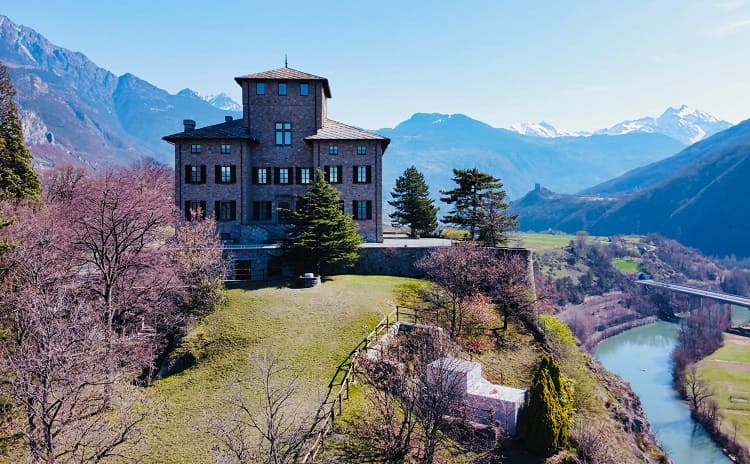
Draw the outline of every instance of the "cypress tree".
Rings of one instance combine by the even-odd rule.
[[[0,61],[0,197],[5,198],[25,199],[38,201],[41,196],[41,184],[38,176],[31,163],[32,155],[25,146],[21,125],[13,99],[15,92],[7,69]]]
[[[558,364],[551,355],[544,355],[528,393],[527,404],[520,424],[521,434],[528,449],[537,454],[548,457],[567,445],[570,425],[572,418],[572,390],[568,382],[563,375]]]
[[[325,181],[323,171],[318,168],[314,184],[297,202],[297,210],[285,212],[290,226],[286,237],[281,244],[282,253],[288,260],[298,265],[303,270],[313,270],[319,275],[323,265],[352,265],[359,257],[359,247],[362,240],[357,231],[357,226],[350,217],[343,212],[338,191]]]
[[[397,226],[408,225],[410,229],[410,236],[415,239],[420,235],[433,233],[437,227],[437,209],[434,205],[434,200],[429,198],[429,189],[422,174],[413,165],[405,170],[404,174],[397,179],[394,189],[391,193],[393,200],[387,203],[397,209],[388,216],[392,219],[392,225]]]

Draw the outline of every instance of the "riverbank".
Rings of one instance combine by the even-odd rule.
[[[569,325],[585,350],[591,353],[597,345],[608,338],[612,337],[630,329],[650,324],[660,320],[655,316],[645,316],[639,313],[629,305],[630,297],[627,293],[620,291],[612,291],[603,295],[587,296],[581,304],[575,305],[568,305],[556,316],[561,320]]]

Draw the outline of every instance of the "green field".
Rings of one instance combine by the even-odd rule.
[[[640,258],[627,257],[625,258],[617,258],[612,260],[612,264],[614,267],[622,272],[636,274],[639,270]]]
[[[511,236],[509,246],[516,246],[528,248],[534,251],[539,252],[564,248],[569,245],[571,241],[576,240],[576,236],[568,234],[523,233],[516,233]],[[588,239],[602,241],[607,241],[606,237],[593,236]]]
[[[699,363],[699,375],[707,381],[715,394],[715,399],[719,405],[722,422],[721,427],[724,432],[730,436],[735,436],[735,426],[737,439],[746,447],[750,446],[750,338],[726,334],[724,346]]]
[[[267,352],[292,368],[301,370],[303,386],[298,403],[302,413],[314,413],[337,366],[392,306],[404,290],[421,285],[420,281],[405,278],[373,276],[336,276],[318,288],[306,289],[279,287],[228,290],[226,304],[205,319],[186,339],[186,344],[199,360],[196,366],[161,380],[151,390],[152,401],[159,410],[146,425],[145,440],[135,452],[146,462],[173,463],[213,463],[212,438],[207,432],[209,419],[220,417],[228,410],[227,400],[234,391],[241,390],[249,400],[258,396],[260,385],[249,380],[254,368],[251,358]]]

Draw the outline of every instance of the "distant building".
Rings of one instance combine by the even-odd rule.
[[[162,137],[175,146],[175,200],[187,218],[196,211],[216,217],[224,243],[237,245],[271,243],[284,236],[284,223],[280,220],[279,209],[294,209],[297,198],[307,191],[318,167],[325,172],[326,180],[341,192],[342,209],[359,224],[359,232],[367,242],[383,242],[382,189],[382,156],[391,140],[375,133],[328,119],[326,105],[331,93],[327,79],[286,67],[278,69],[236,77],[235,81],[242,87],[243,119],[237,120],[227,117],[224,123],[198,128],[193,120],[184,120],[184,131]]]

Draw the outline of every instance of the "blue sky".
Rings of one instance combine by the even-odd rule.
[[[131,73],[173,93],[188,86],[202,94],[226,92],[239,101],[239,89],[232,77],[282,66],[286,53],[291,67],[329,78],[332,90],[328,113],[332,118],[371,129],[391,127],[416,112],[463,113],[500,128],[516,122],[545,120],[565,130],[594,130],[623,120],[659,114],[668,107],[684,103],[736,123],[750,117],[750,0],[566,1],[488,1],[470,0],[289,1],[57,0],[4,0],[0,12],[16,23],[32,27],[56,44],[86,54],[92,61],[116,74]]]

